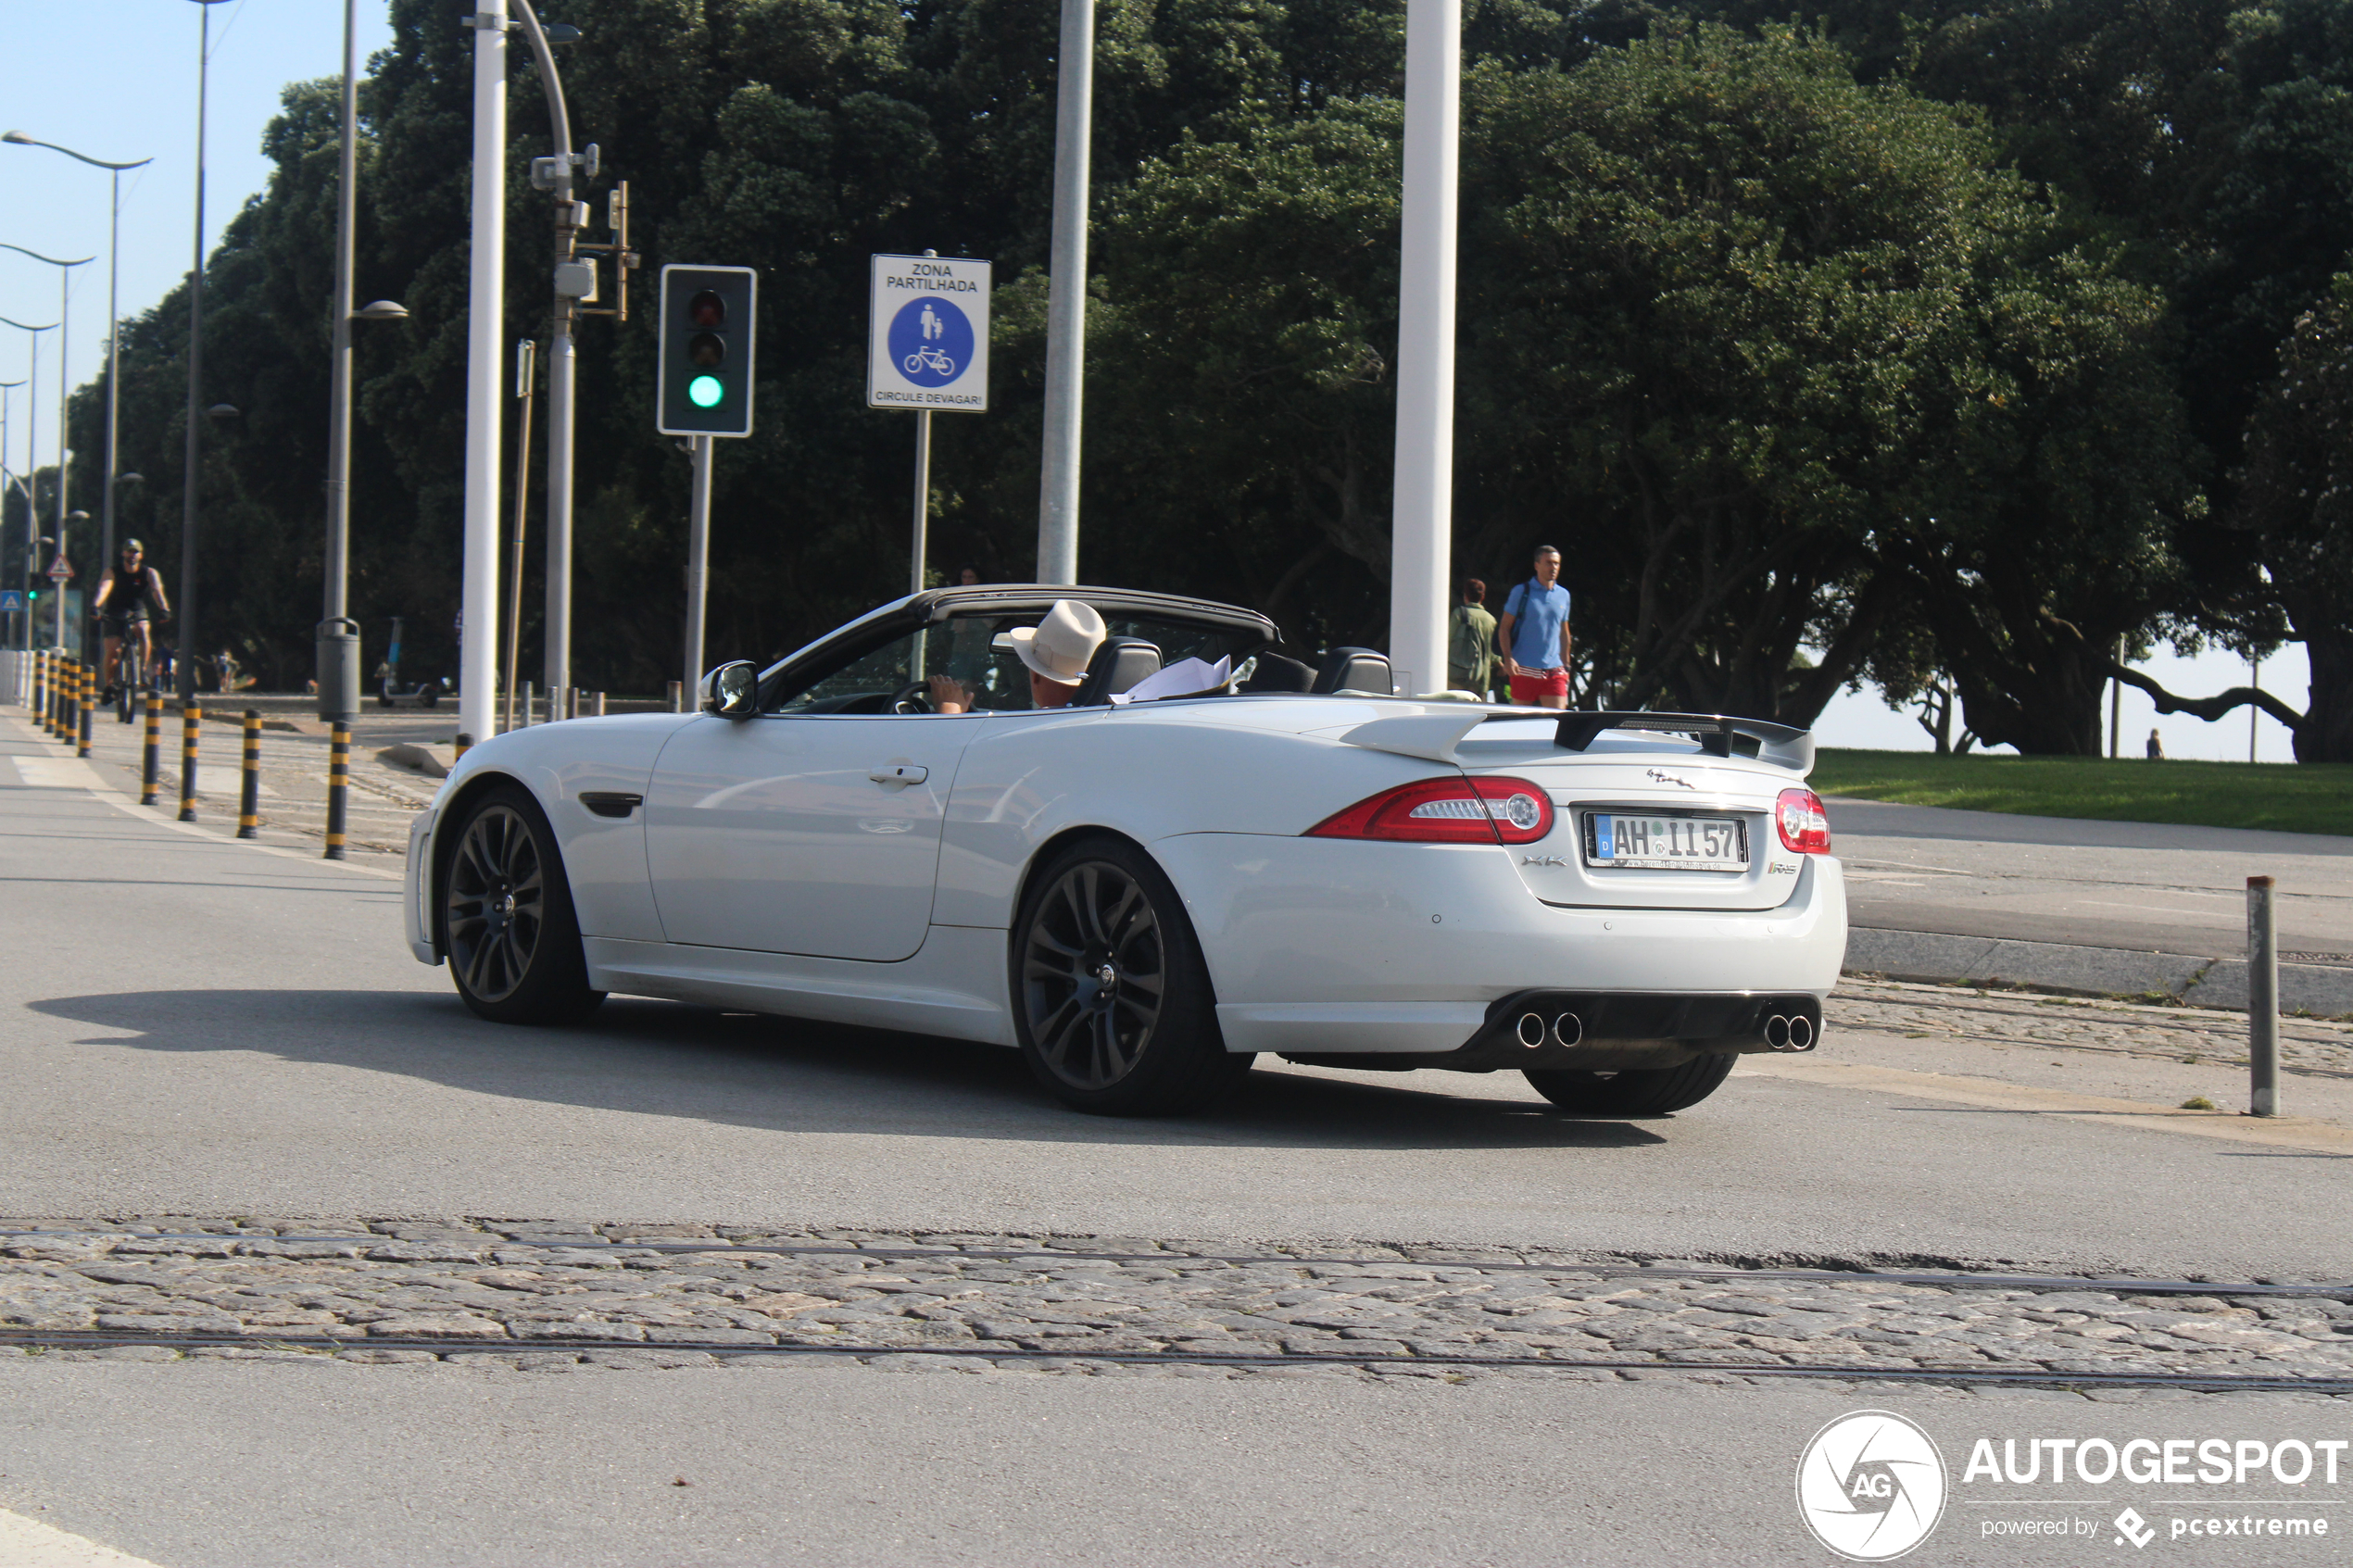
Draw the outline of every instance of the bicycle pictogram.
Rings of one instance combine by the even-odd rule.
[[[906,356],[902,362],[905,372],[912,377],[927,370],[944,378],[953,377],[956,368],[954,360],[944,352],[925,345]]]

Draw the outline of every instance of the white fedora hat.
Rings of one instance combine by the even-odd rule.
[[[1022,662],[1036,674],[1055,684],[1073,686],[1082,684],[1090,659],[1108,633],[1104,621],[1093,608],[1078,601],[1058,600],[1037,628],[1014,628],[999,640],[1011,646]]]

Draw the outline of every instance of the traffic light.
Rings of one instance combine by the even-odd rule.
[[[755,349],[756,273],[751,268],[667,265],[661,270],[658,430],[664,434],[741,437],[750,433]]]

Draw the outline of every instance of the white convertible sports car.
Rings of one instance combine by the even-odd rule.
[[[612,992],[1017,1047],[1048,1090],[1088,1111],[1164,1113],[1201,1105],[1245,1073],[1255,1053],[1351,1069],[1519,1070],[1551,1100],[1581,1115],[1657,1115],[1704,1099],[1743,1051],[1812,1049],[1844,952],[1846,906],[1803,730],[1734,717],[1529,709],[1393,696],[1382,655],[1341,647],[1312,663],[1283,653],[1265,617],[1214,602],[1124,590],[1024,585],[936,589],[876,609],[773,667],[723,664],[702,681],[699,711],[587,719],[518,730],[470,749],[411,828],[405,902],[409,942],[421,962],[449,962],[463,1000],[484,1018],[522,1023],[577,1019]],[[1069,707],[1037,709],[1006,633],[1039,623],[1058,597],[1090,605],[1109,626]],[[1147,677],[1187,658],[1231,661],[1232,679],[1206,693],[1116,702]],[[972,710],[933,712],[930,675],[960,684]]]

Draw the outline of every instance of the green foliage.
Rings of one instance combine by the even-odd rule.
[[[1826,748],[1807,782],[1823,796],[2063,818],[2172,823],[2345,835],[2353,834],[2353,768],[2061,757],[1959,756]],[[1839,817],[1834,800],[1830,809],[1835,847]]]

